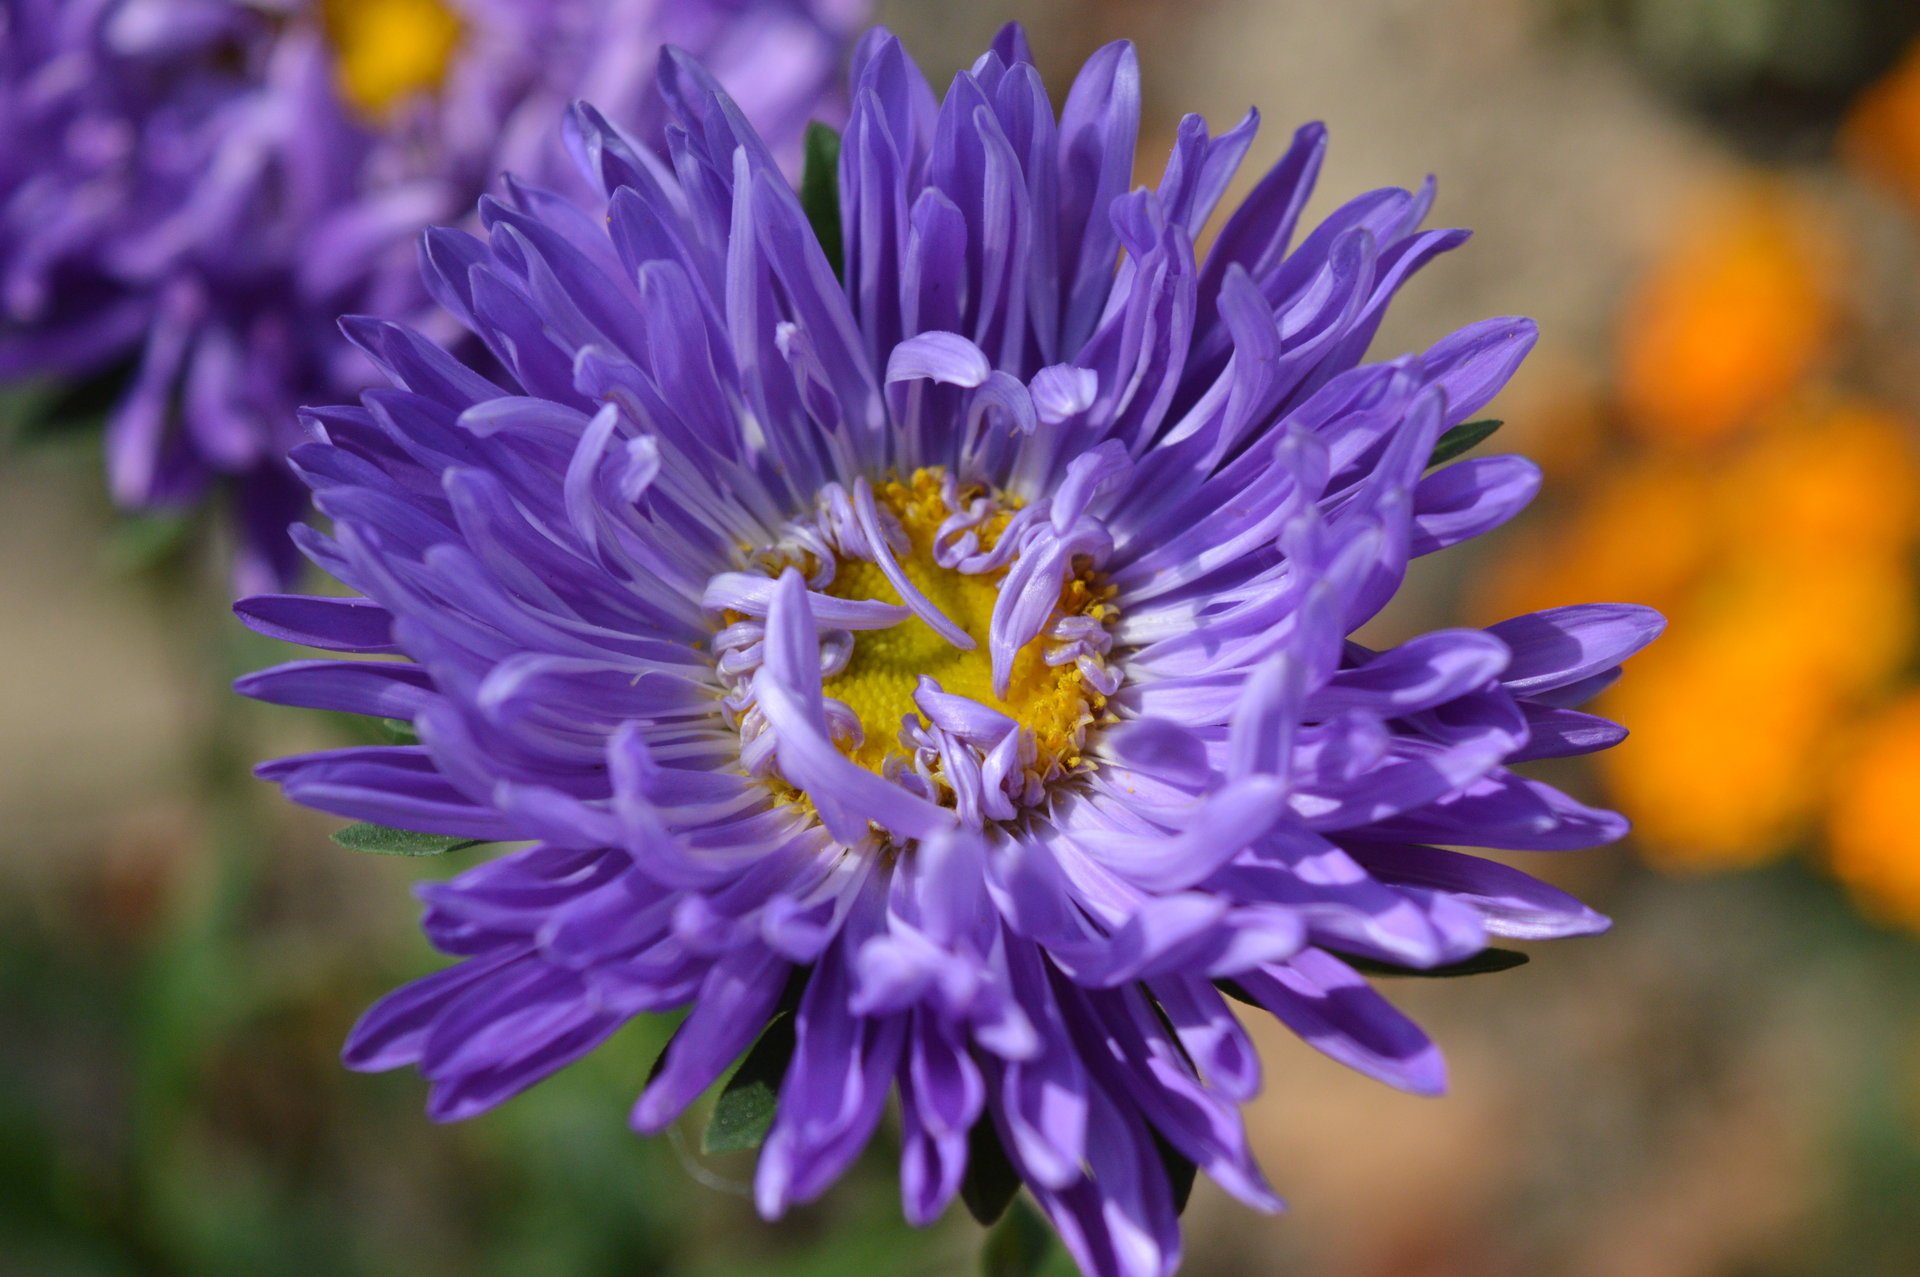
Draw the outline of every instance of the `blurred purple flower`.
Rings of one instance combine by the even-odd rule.
[[[808,118],[841,113],[831,88],[865,0],[0,0],[0,380],[107,376],[125,383],[109,419],[108,460],[112,495],[129,507],[181,506],[199,499],[217,477],[233,477],[242,542],[238,576],[243,588],[271,588],[298,567],[284,532],[306,503],[282,456],[297,439],[296,408],[351,396],[378,379],[372,366],[338,338],[339,314],[429,315],[412,246],[422,228],[459,218],[503,170],[548,185],[567,181],[554,126],[569,101],[590,96],[612,119],[651,138],[663,123],[651,77],[659,47],[670,41],[702,54],[783,155],[793,157]]]
[[[1057,119],[1016,28],[937,98],[893,37],[875,31],[859,47],[838,175],[840,274],[763,143],[695,62],[669,54],[658,81],[677,123],[661,161],[581,107],[569,119],[573,149],[608,191],[605,219],[527,187],[481,205],[488,240],[437,230],[425,240],[431,291],[507,370],[491,381],[402,326],[357,319],[346,327],[394,384],[310,419],[317,439],[292,454],[334,533],[300,530],[301,548],[362,598],[257,597],[238,606],[254,629],[308,646],[408,661],[305,660],[243,679],[244,693],[271,702],[410,720],[420,744],[327,751],[262,767],[297,802],[405,830],[536,845],[422,889],[430,940],[462,961],[381,1001],[354,1030],[345,1058],[355,1069],[420,1068],[438,1119],[478,1114],[589,1051],[637,1013],[689,1009],[632,1115],[642,1132],[665,1128],[777,1019],[795,1038],[756,1179],[764,1215],[819,1196],[860,1152],[898,1089],[905,1212],[922,1225],[946,1209],[976,1160],[1004,1154],[1089,1273],[1164,1274],[1178,1264],[1177,1169],[1190,1162],[1257,1209],[1279,1205],[1252,1159],[1237,1107],[1259,1088],[1259,1063],[1222,990],[1260,1006],[1328,1056],[1410,1092],[1443,1089],[1441,1056],[1348,962],[1428,969],[1480,954],[1492,936],[1539,940],[1602,930],[1601,916],[1515,869],[1433,844],[1555,851],[1615,840],[1625,826],[1508,766],[1608,747],[1622,730],[1574,709],[1660,628],[1647,610],[1597,604],[1420,637],[1379,652],[1346,638],[1394,595],[1410,561],[1501,525],[1534,495],[1539,474],[1519,457],[1479,457],[1425,473],[1439,436],[1492,398],[1535,340],[1527,320],[1480,322],[1415,357],[1360,363],[1392,293],[1461,232],[1418,230],[1433,192],[1386,189],[1354,199],[1287,251],[1323,154],[1324,130],[1307,126],[1198,262],[1193,243],[1253,138],[1254,116],[1219,137],[1188,116],[1158,189],[1129,190],[1140,104],[1134,51],[1114,44],[1086,64]]]

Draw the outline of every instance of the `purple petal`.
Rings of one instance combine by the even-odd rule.
[[[1613,668],[1655,639],[1664,627],[1664,619],[1650,608],[1624,604],[1591,604],[1557,608],[1519,617],[1488,627],[1488,632],[1509,646],[1514,656],[1502,683],[1519,696],[1562,689]]]
[[[680,1115],[758,1037],[785,988],[790,965],[765,948],[743,948],[722,957],[705,980],[691,1012],[671,1040],[658,1070],[632,1109],[631,1122],[642,1133],[657,1133]]]
[[[233,604],[238,618],[255,632],[287,642],[334,651],[362,654],[391,654],[397,651],[391,637],[392,615],[368,599],[315,597],[292,595],[256,595]]]
[[[1355,859],[1381,880],[1440,891],[1469,904],[1483,914],[1490,934],[1521,940],[1552,939],[1597,933],[1608,929],[1608,920],[1569,895],[1511,867],[1490,860],[1435,848],[1392,844],[1353,843],[1348,849]]]

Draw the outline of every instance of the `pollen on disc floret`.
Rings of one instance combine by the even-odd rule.
[[[942,467],[924,467],[871,484],[872,504],[886,535],[888,557],[921,597],[972,643],[965,648],[915,613],[882,628],[823,636],[824,694],[847,711],[837,721],[836,742],[848,757],[880,775],[917,770],[937,788],[951,791],[954,783],[946,754],[956,744],[931,721],[919,698],[930,679],[940,693],[965,698],[1007,719],[1017,734],[1022,794],[1090,766],[1082,751],[1088,732],[1105,719],[1115,677],[1107,660],[1110,628],[1118,616],[1114,594],[1090,556],[1079,556],[1061,589],[1052,626],[1016,651],[1003,689],[997,689],[990,652],[994,613],[1010,562],[1005,539],[1022,518],[1023,502],[980,483],[960,483]],[[831,598],[903,605],[905,599],[850,515],[854,499],[836,483],[821,494],[814,515],[791,524],[770,544],[748,552],[753,569],[772,577],[793,566],[807,576],[810,587]],[[753,669],[722,659],[722,676],[734,687],[736,720],[746,737],[758,734],[749,685]],[[714,647],[720,656],[740,652],[757,627],[731,611]]]

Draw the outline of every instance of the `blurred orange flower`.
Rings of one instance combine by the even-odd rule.
[[[1755,558],[1716,578],[1675,615],[1667,637],[1637,663],[1634,678],[1604,696],[1600,712],[1633,724],[1633,736],[1601,762],[1606,780],[1635,819],[1639,843],[1650,858],[1670,868],[1729,869],[1773,859],[1806,834],[1825,796],[1839,734],[1865,701],[1895,672],[1913,637],[1913,619],[1905,573],[1883,558],[1858,570],[1820,571],[1784,570]]]
[[[1559,373],[1554,400],[1603,421],[1576,500],[1483,579],[1468,611],[1480,622],[1593,597],[1647,603],[1668,614],[1667,636],[1636,660],[1635,676],[1600,697],[1599,711],[1632,725],[1633,737],[1596,762],[1649,859],[1669,869],[1708,870],[1750,866],[1821,843],[1834,871],[1872,911],[1920,931],[1920,579],[1920,427],[1896,410],[1827,386],[1851,309],[1845,245],[1826,208],[1783,181],[1757,176],[1729,184],[1703,201],[1629,291],[1618,318],[1611,398],[1578,369]],[[1850,163],[1896,190],[1920,213],[1920,42],[1889,75],[1859,98],[1839,142]]]
[[[1847,750],[1846,765],[1827,819],[1828,856],[1834,872],[1858,896],[1870,913],[1920,930],[1920,693],[1909,693],[1861,726]]]
[[[1712,443],[1735,433],[1781,399],[1815,369],[1833,339],[1840,313],[1834,288],[1842,255],[1836,238],[1815,208],[1779,185],[1757,181],[1717,195],[1655,263],[1628,300],[1621,317],[1617,372],[1618,391],[1627,424],[1651,441],[1669,444]]]
[[[1656,670],[1610,696],[1601,712],[1629,719],[1634,731],[1602,773],[1622,806],[1633,815],[1638,846],[1650,859],[1670,869],[1712,870],[1744,867],[1772,859],[1805,824],[1815,808],[1819,790],[1807,764],[1819,741],[1826,706],[1808,683],[1794,678],[1754,649],[1714,650],[1715,640],[1736,637],[1737,622],[1674,627],[1656,649],[1660,657],[1641,663]]]
[[[1916,467],[1916,435],[1913,423],[1881,404],[1826,392],[1799,393],[1765,418],[1751,446],[1725,459],[1715,483],[1722,506],[1714,516],[1731,546],[1763,546],[1772,554],[1812,553],[1823,560],[1905,550],[1920,531],[1920,471]]]
[[[1652,457],[1629,461],[1612,460],[1598,471],[1574,516],[1561,527],[1514,542],[1507,559],[1480,579],[1469,609],[1473,623],[1489,623],[1540,608],[1568,605],[1592,598],[1638,602],[1671,614],[1710,560],[1711,529],[1708,476],[1679,461]]]
[[[1670,868],[1737,868],[1774,858],[1812,831],[1828,798],[1840,736],[1862,708],[1881,696],[1909,658],[1919,631],[1909,559],[1920,536],[1920,463],[1911,422],[1878,405],[1826,392],[1798,392],[1713,457],[1646,449],[1608,465],[1562,525],[1530,540],[1490,578],[1475,611],[1486,620],[1589,596],[1649,603],[1670,616],[1668,636],[1637,659],[1635,676],[1604,696],[1600,711],[1633,725],[1634,736],[1600,761],[1604,777],[1635,821],[1639,843],[1650,858]]]
[[[1910,47],[1895,68],[1858,98],[1841,130],[1840,145],[1842,156],[1857,169],[1889,188],[1920,214],[1920,42]]]

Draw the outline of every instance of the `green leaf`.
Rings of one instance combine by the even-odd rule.
[[[976,1221],[986,1226],[994,1225],[1005,1213],[1021,1187],[1021,1180],[1006,1154],[990,1117],[982,1115],[970,1130],[968,1163],[960,1191],[963,1202]]]
[[[414,857],[434,856],[482,845],[485,840],[423,833],[362,822],[346,826],[331,835],[333,841],[350,850],[366,853]]]
[[[1471,957],[1455,963],[1429,968],[1408,968],[1343,954],[1337,955],[1346,963],[1365,974],[1388,977],[1451,978],[1492,973],[1508,970],[1527,964],[1530,960],[1527,954],[1518,951],[1496,948],[1488,948]]]
[[[701,1141],[702,1154],[729,1152],[755,1148],[763,1141],[775,1118],[780,1084],[785,1076],[795,1045],[794,1016],[781,1012],[771,1021],[728,1080],[716,1102]]]
[[[816,120],[809,124],[805,136],[804,164],[799,194],[802,207],[836,277],[844,279],[844,257],[839,200],[838,165],[842,138],[838,131]]]
[[[1037,1277],[1049,1258],[1055,1245],[1051,1230],[1035,1210],[1022,1203],[1015,1206],[988,1235],[981,1252],[981,1272],[984,1277]]]
[[[1460,424],[1448,430],[1439,438],[1427,464],[1429,469],[1446,463],[1465,453],[1495,433],[1504,423],[1497,419],[1483,419]]]

